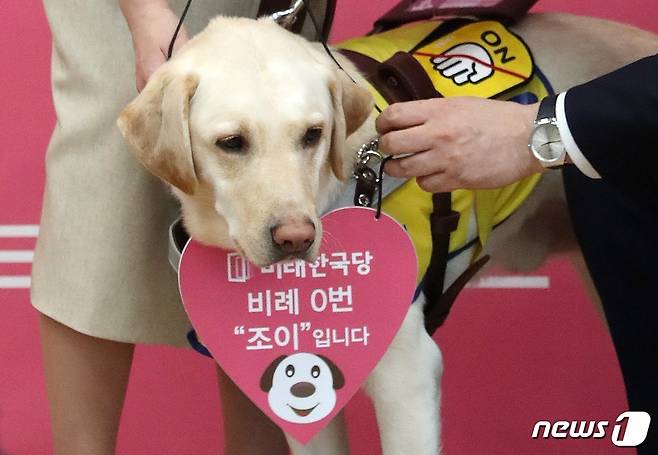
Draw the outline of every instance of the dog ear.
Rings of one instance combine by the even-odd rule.
[[[189,127],[189,116],[191,99],[195,92],[199,82],[198,75],[176,76],[164,69],[154,75],[141,93],[120,114],[117,123],[121,132],[142,164],[152,173],[166,182],[189,194],[193,194],[198,183],[193,160]]]
[[[325,356],[321,355],[318,355],[329,367],[332,373],[333,381],[333,389],[337,390],[343,387],[345,383],[344,376],[341,371],[335,363]]]
[[[330,152],[329,157],[332,170],[338,179],[344,181],[348,179],[352,173],[356,159],[353,150],[347,150],[346,139],[360,127],[372,113],[374,102],[373,98],[369,91],[357,85],[341,70],[336,70],[337,78],[331,81],[329,85],[334,109],[334,118]]]
[[[260,383],[260,387],[262,391],[267,393],[271,390],[273,383],[273,379],[274,373],[279,364],[288,356],[282,355],[273,360],[272,362],[263,373],[261,377]]]

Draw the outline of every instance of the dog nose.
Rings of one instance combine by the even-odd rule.
[[[283,222],[271,228],[271,234],[274,245],[283,252],[287,254],[302,253],[309,249],[313,243],[315,238],[315,226],[308,217],[294,217],[287,219]]]
[[[316,389],[315,389],[314,385],[308,382],[301,382],[294,384],[291,388],[291,392],[293,396],[300,398],[304,398],[310,396],[314,394]]]

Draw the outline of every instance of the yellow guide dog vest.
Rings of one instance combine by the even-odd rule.
[[[531,54],[521,39],[497,21],[466,22],[462,21],[445,22],[432,20],[409,24],[383,33],[348,40],[337,45],[339,49],[355,52],[383,63],[399,51],[408,52],[421,64],[440,96],[474,96],[533,103],[552,93],[551,87],[534,65]],[[460,214],[458,228],[451,234],[449,252],[454,253],[477,240],[481,249],[485,245],[493,227],[502,222],[515,211],[528,196],[541,177],[537,174],[502,188],[487,190],[457,190],[452,192],[452,209]],[[382,209],[407,228],[416,249],[419,268],[418,282],[422,279],[429,265],[432,249],[430,215],[433,211],[432,194],[423,191],[412,178],[383,199]],[[374,86],[369,85],[378,107],[382,109],[388,104],[382,95]]]

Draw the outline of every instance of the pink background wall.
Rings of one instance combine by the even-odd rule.
[[[506,289],[502,290],[472,289],[465,291],[449,321],[437,338],[445,353],[447,371],[444,380],[445,445],[447,454],[516,453],[606,454],[621,452],[608,441],[540,441],[529,438],[533,423],[540,419],[612,419],[626,408],[618,366],[607,333],[591,307],[570,265],[557,257],[535,274],[549,278],[550,288],[537,290]],[[29,306],[25,278],[29,273],[34,237],[29,232],[38,224],[44,175],[43,156],[55,119],[49,92],[49,32],[39,1],[5,1],[0,6],[0,98],[2,105],[0,112],[0,453],[32,455],[49,453],[50,439],[35,313]],[[119,453],[206,454],[219,452],[220,440],[218,406],[212,363],[187,351],[158,347],[139,347],[137,354],[119,442]],[[654,0],[541,0],[537,11],[564,11],[619,20],[658,32],[658,6]],[[393,5],[395,1],[341,1],[339,5],[333,38],[338,40],[367,31],[374,19]],[[351,434],[356,454],[377,453],[376,435],[370,410],[363,397],[358,397],[348,410]],[[27,231],[17,238],[8,238],[6,230],[16,230],[16,225],[28,225]]]

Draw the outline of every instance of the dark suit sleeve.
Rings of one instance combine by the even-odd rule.
[[[638,61],[609,74],[569,90],[565,99],[565,108],[567,123],[574,139],[583,154],[604,179],[615,185],[628,189],[636,189],[640,187],[656,189],[658,178],[658,54]]]

